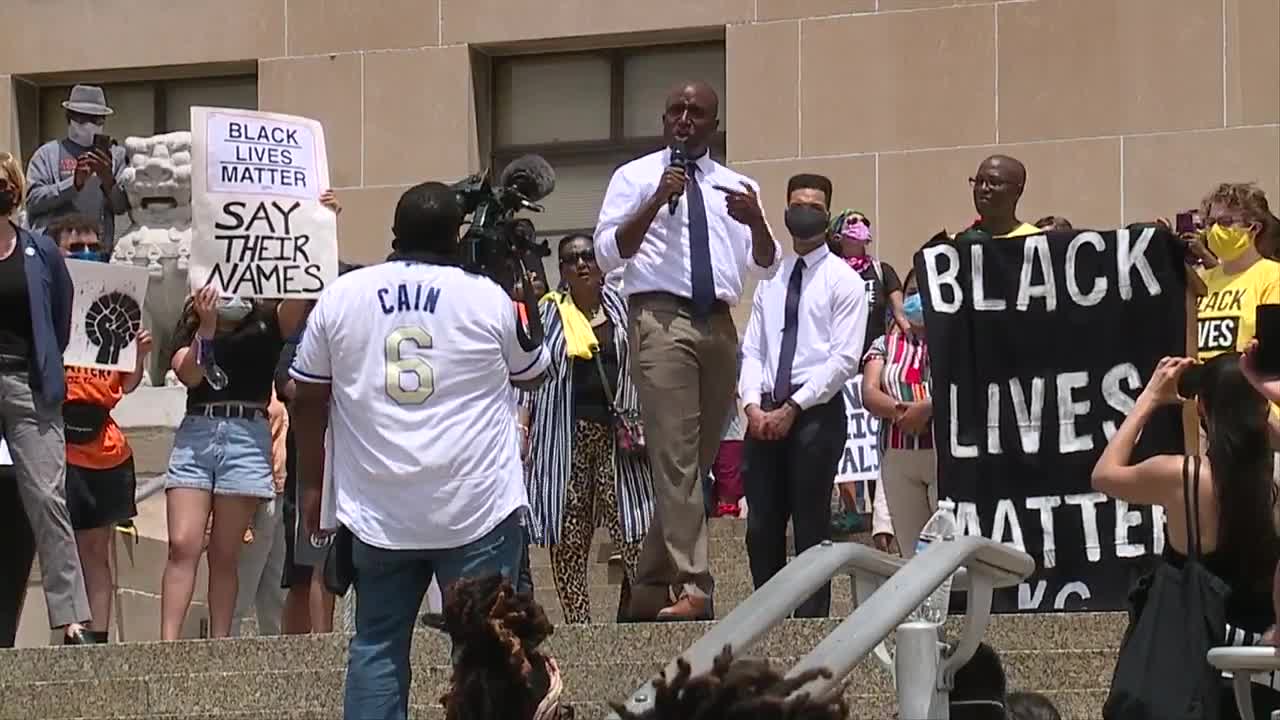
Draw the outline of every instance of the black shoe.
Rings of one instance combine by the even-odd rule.
[[[64,633],[63,645],[67,646],[76,645],[87,645],[96,644],[92,636],[92,632],[84,628],[79,629],[71,632]]]

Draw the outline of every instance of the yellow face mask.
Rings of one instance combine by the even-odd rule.
[[[1249,248],[1253,241],[1253,234],[1250,227],[1240,228],[1215,224],[1207,231],[1207,240],[1208,248],[1222,261],[1229,262],[1239,257]]]

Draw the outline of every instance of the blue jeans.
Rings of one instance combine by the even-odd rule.
[[[410,653],[414,624],[431,580],[435,576],[443,593],[461,579],[501,574],[515,586],[526,549],[525,542],[524,513],[522,509],[513,513],[482,538],[462,547],[442,550],[388,550],[376,548],[354,538],[352,551],[355,570],[356,612],[356,632],[350,644],[345,693],[344,720],[406,720],[411,679]]]

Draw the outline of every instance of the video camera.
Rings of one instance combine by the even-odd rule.
[[[489,276],[509,294],[519,278],[528,278],[527,257],[549,257],[550,250],[546,241],[538,241],[534,224],[529,219],[514,217],[521,210],[540,212],[544,209],[536,203],[554,192],[555,172],[544,159],[536,155],[525,155],[509,163],[500,176],[498,186],[494,186],[488,173],[473,175],[451,185],[465,214],[470,216],[469,225],[461,241],[461,259],[466,269]],[[520,327],[520,343],[527,350],[532,350],[543,341],[543,332],[531,284],[524,281],[521,303],[525,306],[528,328]]]

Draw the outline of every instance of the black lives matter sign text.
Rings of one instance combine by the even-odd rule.
[[[1037,572],[1018,588],[996,593],[997,611],[1115,610],[1124,608],[1132,582],[1164,548],[1163,515],[1159,508],[1129,505],[1091,490],[1090,471],[1162,356],[1183,354],[1185,343],[1185,278],[1181,252],[1171,234],[1148,225],[1105,232],[1066,232],[998,240],[979,233],[935,237],[914,257],[925,300],[932,369],[940,496],[954,499],[964,533],[989,537],[1022,548],[1036,560]],[[1155,420],[1142,435],[1137,456],[1183,452],[1180,415],[1172,409]]]
[[[227,293],[245,297],[311,296],[320,292],[336,270],[336,240],[331,212],[322,211],[317,198],[328,186],[321,129],[313,120],[263,113],[204,108],[203,123],[192,122],[205,131],[195,137],[197,169],[204,186],[193,204],[200,248],[193,248],[193,262],[201,269],[200,279],[214,284]]]

